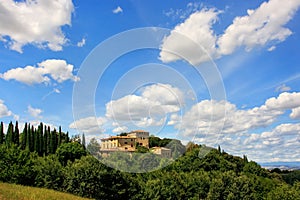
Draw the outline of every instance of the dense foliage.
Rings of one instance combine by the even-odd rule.
[[[249,162],[246,156],[242,158],[230,155],[219,149],[214,149],[190,143],[186,147],[186,153],[165,167],[148,173],[124,173],[108,167],[87,153],[79,140],[60,139],[60,145],[54,151],[50,148],[45,151],[45,135],[41,146],[35,145],[30,149],[31,144],[27,143],[31,137],[24,143],[23,139],[26,131],[28,136],[28,127],[19,135],[19,144],[16,135],[16,129],[11,126],[7,131],[8,133],[2,137],[0,148],[0,181],[53,189],[74,194],[85,197],[99,199],[198,199],[218,200],[241,199],[300,199],[300,193],[299,172],[294,172],[289,175],[287,173],[284,178],[279,173],[266,171],[253,161]],[[149,158],[140,153],[138,159],[162,166],[166,160],[154,157]],[[116,153],[114,163],[123,162]],[[96,140],[93,145],[88,145],[87,149],[97,148]],[[52,144],[59,144],[58,140],[53,140]],[[134,156],[128,158],[128,162],[132,162]],[[179,148],[175,143],[170,145]],[[288,185],[284,180],[290,180]],[[7,137],[11,141],[6,143]],[[57,132],[51,131],[58,136]]]

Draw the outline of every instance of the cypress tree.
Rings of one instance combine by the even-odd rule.
[[[20,142],[21,146],[21,148],[23,151],[26,147],[27,133],[27,123],[25,123],[23,131],[21,134],[21,144]]]
[[[69,132],[67,130],[67,133],[65,135],[65,143],[69,143]]]
[[[35,135],[35,130],[33,125],[32,124],[30,131],[30,151],[33,152],[34,150]]]
[[[34,132],[34,151],[38,153],[39,153],[39,131],[35,129]]]
[[[4,136],[3,126],[3,122],[1,122],[0,125],[0,144],[3,144],[5,139]]]
[[[13,125],[12,122],[10,122],[8,128],[5,141],[7,146],[10,147],[12,145],[14,136],[13,131],[14,133],[13,129]]]
[[[83,132],[82,137],[82,145],[85,149],[86,148],[85,135]]]
[[[43,144],[44,146],[43,139],[43,125],[41,122],[38,128],[39,139],[38,146],[39,146],[38,151],[40,156],[43,155],[44,151],[43,153]]]
[[[14,134],[14,139],[13,137],[14,142],[18,147],[20,143],[19,140],[20,135],[19,134],[18,121],[16,121],[15,129]]]
[[[43,150],[45,155],[48,155],[48,151],[47,153],[48,148],[47,143],[48,140],[47,137],[48,139],[47,128],[45,124],[44,129],[44,136],[43,143],[44,141]]]
[[[30,151],[31,134],[30,125],[29,123],[27,130],[26,143],[26,147],[25,148]]]
[[[48,126],[47,131],[47,154],[50,154],[51,152],[51,148],[50,144],[51,138],[50,126]]]
[[[50,153],[54,154],[56,150],[56,133],[57,135],[56,130],[55,128],[52,132],[51,130],[50,139]]]
[[[59,126],[58,138],[57,147],[59,147],[61,145],[62,141],[62,137],[61,126]]]

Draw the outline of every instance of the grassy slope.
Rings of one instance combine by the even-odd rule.
[[[69,194],[46,189],[30,187],[17,185],[14,184],[0,183],[0,200],[86,200],[88,199],[79,197]]]

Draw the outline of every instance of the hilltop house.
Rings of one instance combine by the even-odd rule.
[[[101,139],[100,152],[100,154],[104,157],[108,156],[111,152],[115,152],[118,151],[131,153],[136,151],[136,146],[141,146],[145,147],[149,150],[149,132],[141,130],[135,130],[137,131],[132,131],[125,136],[113,136],[106,138]],[[150,149],[150,152],[162,156],[162,157],[171,158],[171,149],[170,149],[163,147],[154,147]]]
[[[128,136],[112,136],[108,138],[105,138],[101,139],[101,144],[100,153],[104,156],[108,155],[111,152],[119,151],[126,152],[133,152],[137,149],[136,148],[137,145],[142,146],[149,148],[149,132],[148,132],[141,130],[137,130],[131,132],[126,135]]]

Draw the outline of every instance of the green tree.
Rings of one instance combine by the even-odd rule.
[[[21,148],[23,151],[26,147],[27,133],[27,123],[25,123],[23,131],[21,134]]]
[[[25,148],[30,151],[31,134],[30,125],[29,123],[28,127],[26,139],[26,147]]]
[[[36,174],[34,182],[35,186],[48,188],[50,189],[61,190],[64,178],[63,173],[63,168],[56,155],[48,155],[50,156],[40,157],[35,160],[33,168],[35,174]]]
[[[7,132],[5,139],[6,145],[9,147],[13,144],[14,136],[13,123],[11,122],[10,121]]]
[[[61,145],[62,141],[62,135],[61,126],[59,126],[58,138],[57,147],[59,147]]]
[[[78,160],[73,163],[69,163],[66,167],[64,171],[65,175],[64,187],[66,191],[75,194],[85,197],[99,199],[111,199],[120,200],[132,198],[135,194],[128,194],[128,190],[129,182],[123,178],[123,177],[119,172],[107,167],[91,156],[85,156]],[[76,143],[70,143],[75,145]]]
[[[14,137],[13,141],[14,139],[14,145],[15,143],[18,147],[20,143],[20,135],[18,125],[18,121],[16,121],[14,133]]]
[[[57,133],[55,128],[52,132],[51,130],[50,139],[51,137],[50,142],[50,153],[53,154],[54,154],[57,148]]]
[[[69,133],[68,131],[65,135],[65,143],[69,143],[70,139],[69,137]]]
[[[33,125],[32,125],[29,132],[30,134],[29,133],[30,137],[30,142],[29,143],[30,151],[33,152],[34,150],[35,142],[34,144],[35,140],[35,130]]]
[[[86,150],[82,147],[82,145],[76,142],[71,142],[73,143],[66,143],[61,145],[56,151],[56,155],[57,155],[60,162],[65,166],[69,160],[70,161],[72,162],[76,159],[79,159],[87,154]]]
[[[85,136],[83,132],[82,137],[82,145],[85,149],[86,147],[86,145]]]
[[[3,127],[4,129],[3,124],[3,123],[1,120],[0,127],[0,145],[4,143],[4,140],[5,142]]]
[[[43,150],[45,155],[48,155],[49,151],[48,152],[49,148],[48,150],[49,146],[48,148],[49,135],[47,130],[47,126],[45,124],[44,128],[44,132],[43,136],[44,134],[43,141],[44,145],[43,146]]]
[[[44,143],[43,138],[44,140],[43,131],[43,125],[41,122],[40,125],[39,124],[37,132],[38,134],[38,153],[41,157],[43,155],[44,151],[43,152],[44,146],[43,148]]]

